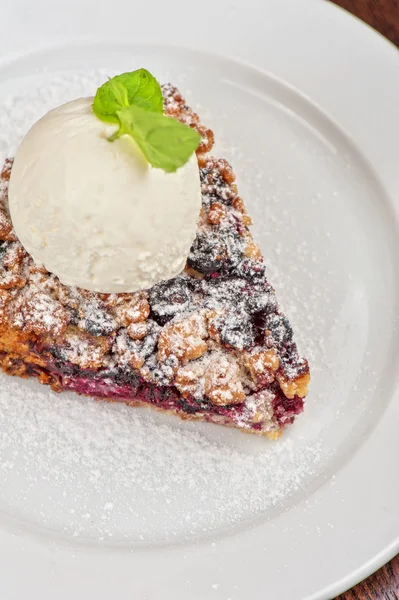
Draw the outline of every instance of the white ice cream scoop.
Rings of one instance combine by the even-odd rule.
[[[174,173],[167,173],[148,164],[131,137],[124,136],[111,143],[107,139],[118,127],[99,121],[92,111],[92,98],[83,98],[68,103],[49,112],[32,127],[23,140],[17,152],[12,170],[9,189],[9,206],[14,229],[22,244],[38,263],[42,264],[65,284],[103,293],[131,292],[147,288],[162,280],[170,279],[182,271],[196,232],[201,203],[199,172],[195,154]]]

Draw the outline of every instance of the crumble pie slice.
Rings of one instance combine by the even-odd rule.
[[[78,393],[134,405],[143,404],[190,419],[199,419],[275,438],[302,411],[310,376],[307,361],[299,356],[290,324],[279,308],[274,291],[267,279],[261,253],[250,233],[251,220],[234,184],[235,176],[229,164],[208,154],[214,143],[213,132],[202,125],[198,116],[189,108],[176,88],[169,84],[162,87],[166,113],[195,128],[203,138],[197,151],[202,189],[202,206],[197,233],[183,273],[146,291],[129,294],[99,294],[63,285],[54,275],[35,263],[16,238],[8,212],[7,190],[13,160],[7,160],[0,175],[0,365],[6,373],[23,377],[35,377],[56,391],[73,390]]]

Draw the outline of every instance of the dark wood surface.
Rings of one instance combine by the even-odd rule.
[[[399,0],[331,0],[336,4],[357,16],[382,34],[397,46],[399,47]]]
[[[332,0],[338,5],[352,13],[363,20],[386,37],[399,48],[399,0]],[[399,554],[396,558],[362,583],[340,596],[337,600],[399,600]],[[398,521],[399,519],[399,507],[398,509]],[[398,111],[399,109],[399,98],[398,100]]]
[[[373,575],[363,582],[340,596],[337,600],[399,600],[399,555]]]
[[[399,48],[399,0],[332,0],[338,5],[352,13],[367,23],[386,37]],[[399,600],[399,554],[396,558],[362,583],[340,596],[337,600]]]

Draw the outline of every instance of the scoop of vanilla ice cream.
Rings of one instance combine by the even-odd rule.
[[[198,165],[195,153],[186,164],[174,173],[167,173],[148,164],[132,138],[125,136],[113,142],[106,140],[117,128],[99,120],[92,111],[92,97],[70,102],[51,111],[35,124],[23,140],[17,152],[12,170],[9,188],[9,206],[14,229],[22,244],[38,263],[42,264],[65,284],[105,293],[135,291],[149,287],[162,280],[170,279],[182,271],[196,232],[201,203],[201,197]]]

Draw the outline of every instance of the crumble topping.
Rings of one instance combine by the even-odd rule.
[[[5,240],[15,241],[16,237],[14,233],[8,209],[8,187],[12,164],[12,160],[6,158],[0,177],[0,240],[7,241]],[[1,255],[1,245],[0,247],[0,257]]]
[[[214,143],[214,135],[212,131],[201,124],[198,116],[190,107],[186,105],[184,100],[177,88],[170,84],[163,84],[162,89],[164,100],[164,109],[167,114],[176,118],[185,124],[196,129],[202,138],[197,153],[200,154],[210,151]]]
[[[240,378],[239,368],[237,364],[227,356],[223,355],[217,359],[212,361],[205,373],[204,389],[206,396],[210,398],[213,404],[224,406],[232,404],[238,404],[243,402],[245,398],[245,393]]]
[[[158,341],[158,360],[163,363],[167,360],[169,356],[174,356],[184,364],[188,362],[199,358],[207,351],[208,347],[205,340],[208,336],[205,315],[200,313],[195,313],[180,321],[175,321],[166,325],[161,332]]]
[[[62,359],[70,362],[84,369],[97,368],[105,367],[109,362],[109,353],[111,346],[111,339],[102,337],[94,337],[88,333],[85,333],[73,327],[70,327],[66,337],[66,341],[60,349],[59,354]]]
[[[136,372],[145,381],[160,386],[174,386],[187,401],[187,410],[193,412],[203,403],[233,411],[238,405],[241,409],[232,414],[237,422],[267,427],[272,431],[291,421],[301,409],[309,380],[308,361],[299,357],[290,324],[279,308],[273,289],[266,279],[262,255],[249,230],[251,221],[238,193],[232,168],[224,159],[215,159],[206,154],[213,146],[213,133],[200,124],[198,116],[187,106],[177,89],[169,84],[163,87],[166,112],[198,130],[202,137],[198,152],[202,198],[202,206],[197,235],[190,252],[184,272],[173,279],[159,283],[148,290],[130,294],[100,294],[64,285],[29,256],[15,237],[8,211],[7,197],[12,161],[7,160],[0,175],[0,333],[5,326],[32,333],[37,339],[37,343],[55,362],[62,361],[105,377],[118,376],[133,381]]]
[[[33,285],[27,286],[19,293],[14,296],[8,306],[8,312],[10,324],[16,328],[30,331],[36,335],[48,333],[59,335],[66,329],[68,322],[68,313],[63,306],[49,295],[44,293]]]

